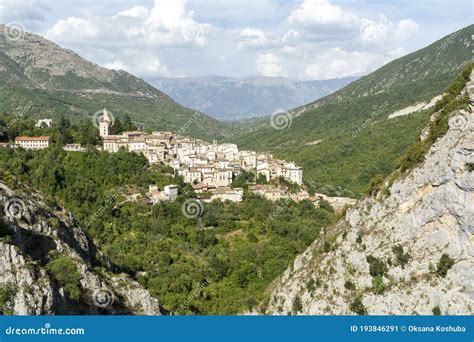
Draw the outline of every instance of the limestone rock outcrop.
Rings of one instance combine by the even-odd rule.
[[[84,314],[147,315],[161,315],[161,309],[158,300],[127,275],[118,273],[117,269],[98,249],[93,242],[78,225],[73,216],[63,208],[49,208],[38,193],[26,188],[12,190],[5,183],[0,183],[0,215],[2,227],[0,237],[0,290],[10,288],[10,298],[4,299],[3,310],[8,309],[10,314],[21,315]],[[80,284],[81,293],[79,300],[72,300],[64,288],[52,279],[45,266],[58,255],[64,256],[73,261],[81,275]]]
[[[448,132],[432,145],[422,164],[403,175],[390,186],[387,193],[369,197],[360,201],[323,237],[315,242],[302,254],[298,256],[294,262],[274,284],[266,314],[299,314],[320,315],[331,314],[408,315],[429,315],[433,314],[470,315],[474,313],[474,115],[474,72],[466,86],[470,99],[469,109],[451,113]]]

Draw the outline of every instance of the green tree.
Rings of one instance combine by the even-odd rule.
[[[299,296],[295,296],[293,300],[292,307],[292,311],[295,315],[296,314],[302,311],[303,308],[301,298]]]
[[[363,305],[362,298],[360,297],[356,297],[353,302],[351,302],[349,309],[358,315],[367,315],[367,312],[365,306]]]
[[[436,273],[440,276],[444,278],[447,274],[448,270],[453,266],[455,262],[454,261],[448,254],[444,253],[440,258],[440,259],[437,265]]]
[[[68,257],[63,256],[55,259],[50,262],[46,265],[46,269],[57,283],[59,286],[63,287],[71,299],[78,301],[80,298],[81,291],[80,284],[81,274],[78,270],[76,264]]]

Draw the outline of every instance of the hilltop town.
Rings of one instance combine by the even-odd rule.
[[[244,172],[253,174],[253,179],[261,181],[249,183],[249,192],[256,194],[273,201],[284,199],[299,201],[306,199],[317,202],[321,199],[328,200],[336,209],[340,209],[347,204],[353,204],[354,200],[342,197],[329,197],[322,194],[310,196],[303,186],[303,169],[294,163],[274,158],[271,153],[260,153],[249,150],[239,151],[237,144],[228,143],[218,144],[215,139],[212,143],[199,139],[194,139],[167,131],[147,133],[142,131],[125,131],[118,135],[110,134],[114,119],[107,109],[103,109],[98,124],[99,132],[103,145],[95,148],[111,153],[116,153],[122,148],[130,152],[143,154],[147,159],[150,165],[159,163],[170,166],[187,183],[191,184],[199,199],[206,202],[216,199],[239,202],[243,199],[244,191],[243,187],[230,187],[234,180]],[[175,200],[178,193],[178,186],[171,184],[161,189],[150,183],[147,195],[150,202],[155,204],[163,200]],[[40,149],[49,147],[51,138],[47,136],[32,137],[22,136],[15,138],[15,145],[27,149]],[[85,152],[86,148],[78,144],[66,144],[64,150],[74,152]],[[44,119],[38,121],[37,127],[45,126],[51,127],[53,121]],[[286,185],[296,185],[297,190],[290,191]]]
[[[266,182],[281,177],[289,182],[302,186],[303,169],[293,163],[275,159],[270,153],[259,153],[247,150],[239,151],[237,145],[228,143],[220,144],[215,140],[211,143],[200,139],[194,139],[169,132],[152,132],[151,134],[140,131],[123,132],[119,135],[110,135],[112,119],[105,108],[99,122],[100,135],[103,140],[103,150],[113,153],[123,148],[131,152],[142,153],[148,160],[150,164],[161,163],[169,165],[188,183],[193,184],[193,188],[197,194],[210,193],[210,199],[219,198],[223,200],[241,201],[243,196],[243,188],[230,188],[231,182],[243,171],[254,172],[256,177],[264,177]],[[173,198],[169,188],[165,189],[165,197],[157,188],[152,185],[149,192],[153,200],[163,197]],[[269,194],[284,193],[282,189],[267,188]],[[257,189],[262,192],[262,187]]]

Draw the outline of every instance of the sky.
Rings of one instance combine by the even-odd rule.
[[[183,0],[103,1],[79,0],[75,1],[45,0],[0,0],[0,22],[41,35],[63,47],[71,49],[83,57],[107,68],[125,70],[145,79],[157,77],[191,77],[211,75],[242,77],[257,75],[290,77],[302,80],[316,80],[364,75],[394,59],[426,46],[440,38],[472,23],[473,2],[469,0],[419,1],[351,0]]]

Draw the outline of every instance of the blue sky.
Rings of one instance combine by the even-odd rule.
[[[471,23],[473,11],[472,2],[463,0],[448,1],[300,0],[212,0],[99,1],[19,0],[0,0],[0,22],[20,27],[43,36],[64,47],[72,49],[84,57],[105,67],[126,70],[143,78],[218,75],[241,77],[253,75],[282,76],[308,80],[363,75],[396,58],[423,47],[444,36]]]

